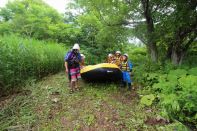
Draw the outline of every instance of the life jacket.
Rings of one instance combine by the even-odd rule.
[[[124,62],[122,62],[121,65],[121,70],[124,71],[130,71],[130,67],[129,66],[128,61]]]
[[[116,65],[119,66],[120,66],[120,65],[122,61],[122,57],[120,55],[119,57],[115,56],[114,59]]]
[[[113,63],[113,57],[108,57],[107,62],[108,63]]]
[[[81,60],[80,64],[81,66],[85,66],[85,60],[83,60],[85,59]]]

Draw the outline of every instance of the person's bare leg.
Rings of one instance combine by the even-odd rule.
[[[78,90],[79,90],[78,83],[78,79],[76,82],[75,89]]]
[[[73,90],[76,90],[76,87],[75,89],[76,85],[76,81],[75,81],[73,86]]]
[[[71,84],[70,88],[70,92],[73,93],[75,85],[75,81],[71,81],[71,82],[70,86]]]

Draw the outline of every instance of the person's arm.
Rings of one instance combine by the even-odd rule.
[[[65,60],[65,65],[66,73],[68,73],[68,64]]]
[[[133,65],[130,60],[128,63],[130,71],[131,73],[132,71]]]
[[[116,62],[115,58],[113,58],[111,63],[114,64],[116,64]]]
[[[64,64],[66,73],[68,73],[68,61],[67,63],[68,59],[68,58],[70,54],[70,52],[68,52],[64,58]]]
[[[82,62],[82,58],[80,52],[78,55],[79,62],[81,63]]]

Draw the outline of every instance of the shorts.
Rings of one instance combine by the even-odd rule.
[[[81,78],[80,72],[80,68],[74,68],[70,69],[70,71],[71,81],[76,81],[80,78]]]
[[[131,78],[129,72],[125,71],[122,72],[123,78],[123,82],[131,83]]]

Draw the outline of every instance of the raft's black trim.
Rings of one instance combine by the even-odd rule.
[[[121,81],[122,79],[122,73],[120,69],[116,68],[96,68],[98,69],[94,69],[87,72],[81,73],[82,79],[83,79],[87,81],[93,81],[91,82],[96,81]]]

